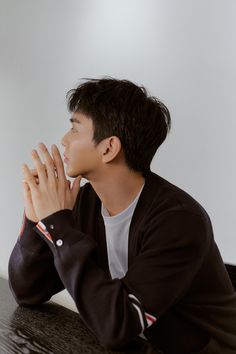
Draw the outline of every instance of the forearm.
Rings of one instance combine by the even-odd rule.
[[[50,299],[52,295],[53,295],[64,288],[56,271],[52,254],[48,246],[38,235],[33,229],[36,224],[26,218],[24,213],[24,219],[21,232],[11,254],[8,266],[9,280],[9,284],[13,294],[17,302],[22,305],[31,305],[41,303]]]

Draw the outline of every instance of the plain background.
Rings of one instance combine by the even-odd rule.
[[[151,94],[161,99],[169,108],[172,119],[172,131],[157,152],[152,164],[152,170],[189,193],[206,209],[212,221],[215,238],[225,262],[236,263],[236,222],[235,211],[236,189],[235,137],[236,127],[235,119],[236,111],[235,97],[236,87],[236,0],[66,0],[0,0],[0,156],[1,160],[0,209],[1,226],[0,247],[0,275],[7,278],[7,268],[9,256],[19,234],[23,213],[23,196],[21,186],[22,175],[21,167],[24,162],[32,166],[30,152],[42,141],[49,147],[55,142],[64,153],[59,141],[70,126],[65,96],[67,91],[80,83],[83,77],[100,78],[106,75],[121,79],[127,79],[146,87]],[[53,299],[73,309],[73,302],[67,292],[63,291]]]

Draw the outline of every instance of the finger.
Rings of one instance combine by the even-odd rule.
[[[59,150],[56,145],[52,145],[51,149],[57,171],[58,179],[64,183],[64,182],[66,179],[64,168],[64,166]]]
[[[83,176],[77,176],[74,180],[72,186],[72,190],[75,189],[79,189],[80,188],[80,184],[82,177]]]
[[[66,185],[68,189],[71,189],[71,181],[70,180],[66,180]]]
[[[32,174],[34,177],[37,184],[39,183],[39,179],[37,174],[33,175],[35,174]],[[30,171],[31,173],[31,170]]]
[[[37,185],[34,177],[31,173],[29,168],[28,168],[27,164],[23,164],[22,167],[22,171],[24,176],[25,182],[27,182],[29,187],[30,187],[31,190],[34,190],[35,189]]]
[[[27,198],[30,193],[30,189],[27,182],[25,181],[27,180],[23,180],[22,183],[23,190],[25,198],[26,196]]]
[[[36,177],[37,175],[38,177],[38,173],[36,169],[30,169],[30,171],[32,174],[32,175]],[[46,164],[43,164],[45,168],[45,169],[47,175],[47,171]],[[56,173],[56,168],[54,165],[54,170]]]
[[[41,143],[40,142],[39,146],[41,153],[42,153],[46,168],[46,173],[50,181],[55,183],[57,176],[55,173],[56,166],[55,165],[54,161],[49,152],[45,144]]]
[[[32,156],[33,162],[35,166],[38,173],[38,177],[40,182],[42,182],[46,183],[47,176],[46,173],[44,165],[42,162],[38,153],[36,149],[32,150]]]
[[[23,192],[23,194],[24,200],[28,202],[32,202],[31,195],[31,193],[30,188],[28,184],[24,179],[22,182]]]
[[[35,177],[34,175],[34,177],[36,184],[39,184],[39,180],[36,175]],[[26,183],[27,183],[25,179],[21,182]],[[31,171],[31,170],[30,169],[30,171]]]

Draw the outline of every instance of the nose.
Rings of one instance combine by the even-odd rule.
[[[69,133],[67,133],[62,137],[61,142],[61,144],[65,147],[67,143],[67,134]]]

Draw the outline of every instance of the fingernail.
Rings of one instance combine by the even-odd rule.
[[[44,144],[43,143],[39,143],[38,146],[40,150],[45,150],[46,148]]]

